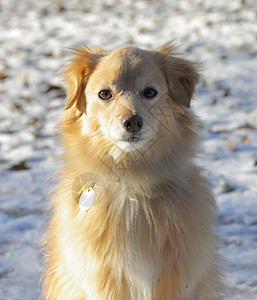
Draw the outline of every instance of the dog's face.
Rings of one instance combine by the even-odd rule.
[[[97,49],[93,51],[87,48],[77,51],[77,55],[71,64],[66,67],[65,74],[68,85],[68,101],[67,108],[73,107],[83,113],[82,122],[82,133],[86,134],[99,131],[104,137],[123,150],[131,151],[145,147],[158,136],[158,129],[163,117],[163,108],[173,105],[178,107],[182,110],[189,106],[195,85],[198,80],[198,75],[192,63],[180,58],[173,57],[170,46],[166,45],[156,51],[147,51],[130,46],[126,46],[113,51],[107,52]]]
[[[126,47],[117,50],[102,58],[95,70],[89,78],[86,86],[85,93],[87,101],[87,115],[90,119],[96,117],[99,122],[101,131],[105,137],[109,139],[119,147],[126,150],[131,150],[143,147],[154,135],[157,129],[158,123],[158,114],[155,113],[155,108],[164,100],[167,93],[167,85],[163,74],[150,53],[142,50],[131,47]]]

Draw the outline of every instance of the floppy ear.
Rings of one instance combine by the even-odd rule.
[[[173,100],[182,105],[188,108],[190,107],[190,103],[195,90],[195,86],[198,82],[200,77],[197,71],[197,64],[177,56],[175,52],[177,48],[169,43],[167,43],[157,50],[162,56],[162,61],[163,67],[167,82],[170,96]]]
[[[75,49],[74,52],[75,57],[71,61],[67,66],[62,69],[68,88],[67,95],[68,101],[65,108],[66,110],[74,107],[83,113],[86,111],[86,105],[85,88],[89,77],[92,73],[96,66],[99,60],[104,54],[103,50],[99,49],[94,49],[92,50],[84,45],[82,49]]]

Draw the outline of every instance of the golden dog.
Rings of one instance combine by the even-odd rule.
[[[197,71],[197,65],[176,54],[176,48],[168,43],[153,52],[128,46],[111,51],[105,51],[97,48],[92,50],[86,47],[76,50],[74,58],[64,69],[68,90],[68,101],[64,118],[60,127],[62,143],[65,149],[64,155],[65,165],[59,174],[59,182],[51,202],[52,219],[48,229],[46,257],[48,265],[43,288],[46,299],[89,300],[206,300],[221,299],[221,278],[218,265],[217,240],[214,231],[217,216],[215,200],[199,167],[195,165],[194,158],[198,152],[198,134],[200,125],[190,108],[190,104],[199,75]]]

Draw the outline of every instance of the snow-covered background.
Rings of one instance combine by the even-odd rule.
[[[209,169],[207,175],[212,183],[219,203],[219,232],[221,236],[222,252],[227,260],[228,300],[257,300],[257,32],[256,0],[173,0],[143,0],[139,1],[119,0],[102,1],[98,0],[22,0],[0,0],[0,226],[0,300],[34,300],[40,297],[39,281],[42,273],[38,242],[45,229],[46,217],[44,213],[51,184],[48,179],[60,165],[57,159],[59,151],[55,136],[55,128],[65,103],[65,87],[59,71],[69,56],[67,49],[78,46],[83,43],[90,46],[95,45],[110,49],[126,44],[153,49],[172,39],[182,44],[182,49],[188,58],[204,61],[205,65],[202,80],[198,88],[193,107],[204,122],[203,139],[204,153],[201,163]]]

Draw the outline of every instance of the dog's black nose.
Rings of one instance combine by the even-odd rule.
[[[123,125],[129,133],[136,133],[140,131],[142,129],[143,125],[143,119],[140,115],[126,114],[121,119],[121,121]]]

